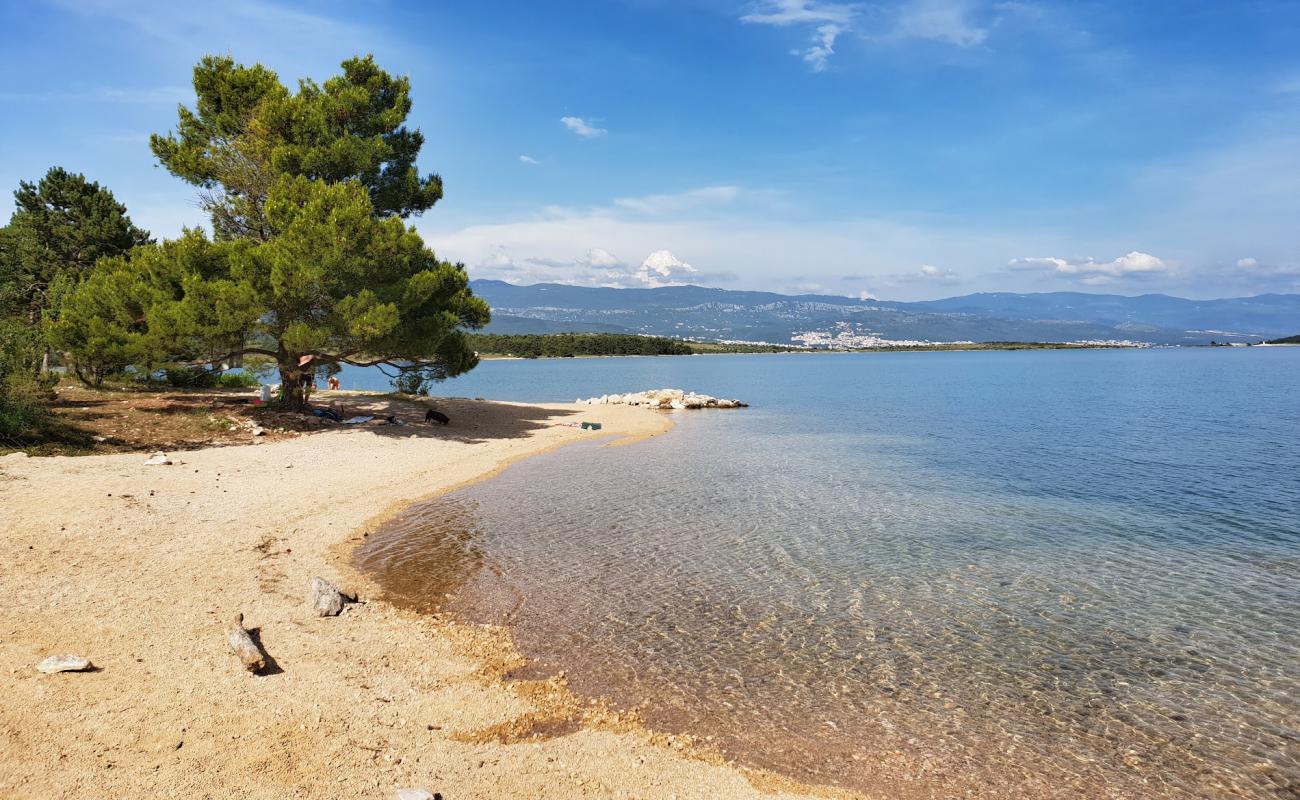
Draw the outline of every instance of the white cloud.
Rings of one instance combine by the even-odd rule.
[[[475,277],[492,277],[527,283],[550,282],[622,288],[653,288],[695,282],[713,283],[734,280],[736,276],[725,273],[705,273],[663,249],[652,252],[637,266],[630,265],[602,247],[591,247],[585,254],[576,258],[553,258],[535,255],[518,258],[512,255],[513,249],[504,245],[495,245],[476,261],[473,269]]]
[[[965,48],[983,44],[989,31],[970,22],[970,4],[965,0],[912,0],[900,8],[892,38],[901,39],[918,39],[938,41]]]
[[[596,127],[581,117],[569,116],[564,116],[560,121],[571,131],[580,137],[585,138],[597,138],[605,136],[608,130],[602,128]]]
[[[863,290],[858,293],[857,298],[860,300],[875,300],[880,299],[874,294],[868,290]]]
[[[1252,256],[1237,260],[1236,265],[1241,272],[1252,277],[1265,278],[1286,278],[1300,276],[1300,264],[1282,264],[1262,262]]]
[[[680,278],[699,272],[694,266],[677,258],[669,250],[656,250],[645,258],[636,274],[637,278],[646,285],[652,287],[681,283]]]
[[[960,279],[958,275],[955,271],[927,264],[920,267],[918,271],[919,277],[923,280],[948,283],[956,282]]]
[[[1149,276],[1171,272],[1171,266],[1156,256],[1138,251],[1133,251],[1110,261],[1099,262],[1092,258],[1071,260],[1058,257],[1029,257],[1012,259],[1008,265],[1015,270],[1044,270],[1060,275],[1073,276],[1085,284],[1094,285],[1112,282],[1117,279],[1132,276]]]
[[[615,205],[621,208],[645,214],[658,215],[681,212],[692,209],[730,205],[740,196],[741,190],[735,186],[713,186],[694,189],[678,193],[657,194],[628,198],[618,198],[614,200]]]
[[[769,0],[758,5],[757,10],[746,14],[740,18],[742,22],[782,26],[797,24],[837,23],[846,26],[857,11],[858,5],[851,3],[819,3],[812,0]]]
[[[810,65],[814,72],[821,72],[826,68],[828,59],[834,52],[833,46],[835,41],[844,29],[837,24],[829,23],[818,27],[814,40],[815,44],[802,53],[803,60]]]
[[[770,0],[740,18],[742,23],[760,24],[784,27],[794,25],[812,25],[816,27],[811,35],[812,45],[805,49],[791,51],[806,62],[814,72],[821,72],[826,68],[828,59],[834,52],[834,45],[839,36],[851,29],[853,19],[859,8],[859,4],[830,2],[819,3],[808,0]]]
[[[592,266],[600,268],[615,268],[625,266],[617,257],[605,250],[600,248],[592,248],[580,262]]]
[[[549,281],[591,285],[647,285],[637,277],[642,262],[600,270],[601,257],[575,258],[596,248],[618,255],[666,250],[698,271],[692,274],[680,269],[665,276],[647,269],[647,279],[685,281],[701,285],[733,285],[768,290],[798,282],[843,286],[843,275],[861,281],[852,290],[888,288],[890,298],[912,299],[942,296],[950,285],[940,280],[922,278],[917,265],[910,268],[907,281],[884,285],[900,265],[940,264],[965,276],[986,264],[990,255],[1002,262],[1022,248],[1044,249],[1076,246],[1029,231],[1013,231],[928,224],[924,226],[878,218],[797,219],[783,206],[738,204],[754,190],[741,189],[737,205],[724,214],[707,213],[699,207],[684,207],[676,213],[649,214],[613,203],[592,208],[545,208],[530,214],[495,221],[458,224],[444,216],[432,215],[415,223],[440,257],[466,263],[473,278],[496,277],[518,283]],[[1004,274],[1002,283],[962,285],[1006,289]]]
[[[540,163],[537,159],[532,157],[528,155],[519,155],[519,161],[523,164],[532,166],[533,165],[537,165]]]

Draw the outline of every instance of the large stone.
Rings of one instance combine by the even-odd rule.
[[[171,465],[173,462],[164,452],[154,452],[144,463],[144,465]]]
[[[48,674],[73,671],[87,671],[93,666],[88,658],[72,655],[53,655],[43,660],[35,666],[38,671]]]
[[[324,579],[317,576],[311,579],[308,599],[309,605],[317,615],[322,617],[338,615],[342,612],[346,599],[337,587]]]

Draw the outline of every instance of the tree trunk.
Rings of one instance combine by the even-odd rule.
[[[307,395],[303,383],[304,378],[307,373],[298,365],[296,357],[279,361],[279,371],[281,382],[281,402],[286,409],[300,410],[307,408]]]

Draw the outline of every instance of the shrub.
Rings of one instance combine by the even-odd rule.
[[[51,390],[58,377],[53,375],[40,376],[39,367],[42,350],[40,337],[33,329],[12,320],[0,322],[0,438],[8,440],[28,438],[37,433],[51,418],[47,405],[52,395]]]
[[[261,380],[257,375],[246,372],[227,372],[220,374],[217,380],[217,385],[223,388],[255,388],[261,385]]]
[[[401,393],[423,396],[428,396],[432,381],[425,375],[417,371],[404,371],[394,378],[392,382],[396,390]]]
[[[216,371],[201,367],[180,366],[163,368],[163,381],[169,386],[176,388],[197,389],[214,388],[218,383],[221,374]]]

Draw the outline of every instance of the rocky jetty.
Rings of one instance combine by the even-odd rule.
[[[680,389],[657,389],[623,394],[613,394],[574,400],[578,404],[594,405],[611,404],[619,404],[664,409],[740,408],[748,407],[747,403],[738,400],[717,398],[707,395],[684,391]]]

